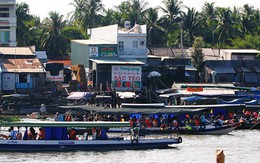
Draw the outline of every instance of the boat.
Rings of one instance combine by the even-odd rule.
[[[195,126],[192,128],[188,129],[184,127],[179,127],[179,129],[174,130],[173,126],[168,128],[154,127],[142,129],[139,131],[141,135],[158,134],[166,134],[177,133],[181,135],[223,135],[228,134],[237,128],[240,124],[241,123],[233,123],[235,124],[230,124],[224,125],[220,127],[216,127],[211,125],[207,125],[205,129],[200,129],[200,127],[199,126]],[[120,130],[115,128],[111,128],[107,131],[110,132],[126,132],[130,129],[128,128],[124,128],[124,130]]]
[[[130,127],[130,122],[101,122],[103,121],[95,122],[71,122],[49,121],[42,121],[37,120],[33,121],[5,122],[0,122],[1,130],[4,127],[19,127],[21,133],[22,128],[35,127],[39,127],[44,129],[46,134],[45,140],[27,140],[25,136],[27,132],[27,128],[21,140],[10,140],[2,138],[0,141],[0,152],[9,151],[61,151],[84,150],[93,150],[97,151],[102,150],[120,150],[143,149],[168,148],[172,145],[182,143],[182,138],[177,135],[169,137],[145,137],[139,136],[137,130],[132,129],[130,135],[129,133],[124,136],[120,135],[118,136],[110,137],[110,136],[105,139],[94,139],[89,136],[79,136],[78,140],[69,140],[68,137],[67,131],[77,127],[80,128],[102,128],[102,133],[104,128],[114,127],[117,128],[126,127]]]

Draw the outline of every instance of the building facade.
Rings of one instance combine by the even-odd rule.
[[[72,40],[71,47],[72,51],[71,56],[72,65],[78,64],[82,64],[89,69],[88,82],[93,84],[91,85],[98,90],[102,91],[110,89],[112,87],[119,91],[131,91],[140,90],[142,85],[142,65],[144,65],[146,61],[147,56],[146,49],[146,25],[137,25],[132,28],[119,28],[118,25],[111,25],[109,26],[101,27],[97,28],[89,29],[90,39],[88,40]]]
[[[0,0],[0,46],[10,46],[15,47],[16,45],[16,24],[16,1],[14,0]]]

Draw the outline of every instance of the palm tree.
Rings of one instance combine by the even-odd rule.
[[[41,46],[44,47],[47,52],[48,55],[53,55],[53,54],[57,55],[66,53],[67,52],[68,42],[64,36],[63,34],[63,30],[66,26],[66,21],[63,20],[63,15],[59,15],[59,13],[55,12],[50,12],[49,14],[49,18],[45,18],[43,22],[43,35],[41,39]]]
[[[198,14],[199,16],[198,12],[196,12],[194,8],[188,8],[188,9],[187,13],[184,13],[182,17],[183,17],[183,27],[184,31],[187,31],[189,37],[188,39],[189,43],[188,41],[188,46],[191,46],[193,42],[194,38],[194,36],[199,34],[200,30],[200,20],[198,20]]]
[[[114,18],[115,14],[116,11],[115,11],[111,9],[104,9],[103,14],[101,18],[101,25],[104,26],[115,24],[117,23],[117,21],[115,17]]]
[[[204,32],[203,37],[204,35],[204,40],[207,42],[212,42],[214,45],[215,39],[215,30],[217,26],[216,11],[214,5],[215,4],[214,2],[210,3],[206,2],[202,7],[202,12],[200,14],[202,20],[200,20],[206,24],[206,26],[202,27],[202,28]]]
[[[92,28],[98,26],[101,20],[101,15],[100,13],[104,8],[102,3],[101,0],[74,0],[74,3],[70,3],[70,5],[73,5],[75,9],[75,10],[70,13],[71,15],[72,13],[71,20],[72,20],[76,22],[84,31],[87,31],[87,29]]]
[[[161,27],[160,27],[158,23],[159,17],[158,12],[159,8],[149,8],[146,13],[145,16],[148,32],[148,48],[152,47],[161,46],[163,45],[163,39],[162,34],[163,36],[163,31]]]
[[[249,6],[247,3],[246,5],[244,5],[241,16],[241,21],[242,31],[245,33],[249,33],[254,31],[254,29],[255,25],[256,25],[254,21],[255,11],[253,6]]]
[[[28,30],[28,27],[26,25],[26,21],[29,21],[30,19],[29,11],[29,7],[27,3],[21,3],[19,4],[20,3],[16,4],[16,8],[17,24],[17,31],[16,29],[17,37],[17,45],[20,46],[25,46],[25,35]]]
[[[160,21],[162,25],[167,32],[167,33],[171,31],[172,31],[174,22],[175,23],[177,23],[181,21],[181,16],[183,12],[181,11],[182,5],[182,1],[174,0],[164,0],[163,3],[165,7],[160,7],[160,8],[164,14],[161,18],[162,19]]]
[[[118,11],[122,13],[123,20],[125,21],[129,21],[131,22],[131,26],[134,26],[136,24],[141,24],[145,22],[144,17],[144,16],[146,12],[148,3],[146,1],[134,0],[131,0],[123,2],[118,6],[115,7],[119,10]]]
[[[216,32],[218,32],[219,36],[218,38],[222,43],[229,44],[228,39],[233,39],[233,38],[235,31],[234,27],[235,23],[235,21],[234,23],[231,16],[232,14],[232,10],[231,12],[230,8],[218,8],[217,11],[217,15],[218,25],[216,29]]]

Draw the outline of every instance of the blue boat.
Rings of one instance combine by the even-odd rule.
[[[113,127],[117,128],[124,127],[130,127],[130,122],[67,122],[39,121],[34,122],[0,122],[1,128],[14,126],[19,128],[21,132],[21,128],[33,127],[37,128],[40,127],[44,129],[46,134],[45,140],[28,140],[24,138],[20,140],[15,139],[5,139],[3,136],[0,140],[0,152],[11,151],[25,151],[29,152],[40,151],[61,151],[84,150],[109,150],[119,150],[142,149],[165,148],[169,148],[169,145],[182,143],[182,138],[177,136],[175,137],[160,137],[162,138],[154,137],[141,137],[136,130],[131,130],[132,132],[122,136],[107,137],[103,139],[95,139],[89,136],[76,140],[69,140],[67,133],[67,131],[73,128],[79,127],[80,128],[106,128]],[[102,130],[102,132],[106,130]]]

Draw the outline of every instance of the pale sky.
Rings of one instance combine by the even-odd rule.
[[[17,3],[25,2],[29,5],[30,13],[31,15],[35,15],[40,16],[41,20],[48,16],[49,11],[56,11],[62,14],[66,17],[68,13],[74,10],[73,6],[69,4],[75,0],[16,0]],[[184,5],[188,7],[195,7],[197,11],[200,11],[205,2],[215,2],[215,6],[222,7],[229,7],[233,8],[234,6],[238,7],[242,7],[243,5],[248,4],[251,6],[254,6],[255,9],[259,8],[260,10],[260,4],[258,0],[182,0],[183,4]],[[126,0],[102,0],[102,1],[106,8],[114,8],[112,7],[121,3],[121,2]],[[155,7],[161,5],[162,5],[162,0],[146,0],[146,2],[148,2],[150,7]]]

